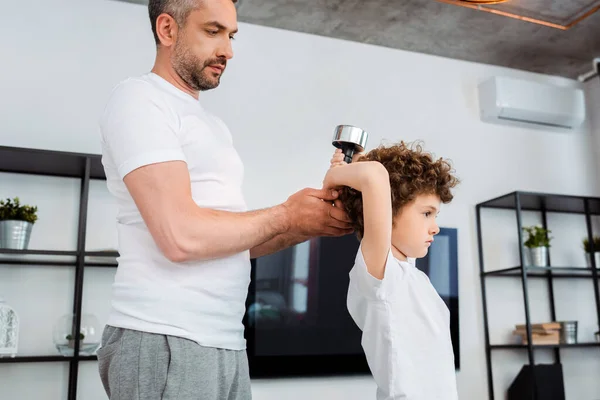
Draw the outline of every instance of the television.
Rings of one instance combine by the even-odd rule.
[[[272,254],[251,260],[251,278],[244,319],[248,358],[251,378],[366,374],[370,373],[361,345],[361,333],[347,311],[346,302],[350,271],[353,266],[359,243],[355,235],[351,234],[341,237],[323,237],[315,238]],[[457,233],[455,228],[441,228],[426,257],[417,260],[416,266],[429,277],[433,285],[450,310],[450,326],[456,369],[460,369],[458,286]]]

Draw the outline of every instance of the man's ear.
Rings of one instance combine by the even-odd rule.
[[[166,13],[163,13],[157,18],[156,23],[156,32],[160,42],[162,46],[169,47],[173,46],[176,42],[178,33],[178,26],[176,22],[173,17]]]

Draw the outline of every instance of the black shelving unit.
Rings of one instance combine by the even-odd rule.
[[[541,213],[543,227],[547,229],[547,213],[562,213],[581,214],[585,215],[588,238],[592,242],[593,233],[591,217],[595,215],[600,215],[600,198],[517,191],[480,203],[476,205],[476,218],[479,255],[480,276],[482,295],[485,342],[489,399],[494,400],[494,391],[492,371],[492,350],[517,349],[527,350],[528,362],[532,368],[535,364],[535,349],[553,349],[554,363],[560,363],[560,349],[600,347],[600,343],[595,342],[571,344],[543,345],[532,344],[531,320],[530,315],[528,280],[533,279],[546,279],[549,297],[550,313],[552,320],[556,321],[554,290],[553,279],[587,279],[592,281],[596,306],[597,322],[600,327],[600,297],[599,284],[600,270],[596,269],[595,259],[591,256],[591,268],[571,267],[566,266],[558,267],[553,267],[548,254],[548,261],[549,267],[526,266],[522,224],[522,212],[527,211],[533,211]],[[489,337],[486,286],[486,278],[520,278],[522,282],[527,339],[527,344],[491,344]],[[514,210],[516,215],[520,261],[521,265],[502,269],[486,271],[484,265],[484,258],[482,241],[481,212],[483,208]]]
[[[0,172],[71,178],[80,179],[80,196],[78,213],[78,224],[76,249],[72,251],[38,250],[18,250],[0,249],[0,263],[5,266],[14,265],[45,265],[75,267],[73,307],[74,321],[75,325],[73,331],[79,333],[81,326],[83,283],[85,267],[116,267],[117,252],[87,252],[85,248],[89,190],[90,180],[106,180],[100,155],[21,148],[0,146]],[[85,361],[96,360],[96,356],[79,356],[79,335],[75,335],[74,350],[75,356],[67,357],[60,355],[19,356],[12,358],[0,358],[0,363],[65,362],[69,362],[68,400],[75,400],[77,395],[77,386],[79,363]],[[85,257],[106,257],[106,262],[88,262]]]

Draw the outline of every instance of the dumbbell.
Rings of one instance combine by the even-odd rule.
[[[344,161],[348,164],[352,162],[352,158],[354,154],[365,150],[368,138],[368,133],[360,128],[349,125],[339,125],[335,128],[332,143],[334,147],[342,149],[344,156]]]

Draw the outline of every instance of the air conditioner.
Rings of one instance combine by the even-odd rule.
[[[480,117],[482,121],[492,123],[555,131],[569,131],[574,130],[581,126],[585,119],[585,97],[582,89],[573,87],[565,87],[532,81],[505,77],[494,77],[479,84],[479,95]]]

